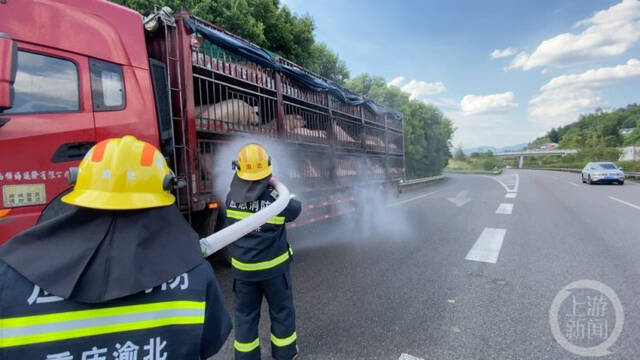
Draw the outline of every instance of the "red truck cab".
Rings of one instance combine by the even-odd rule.
[[[0,29],[2,44],[0,51],[17,46],[17,59],[0,61],[0,74],[14,74],[12,106],[0,110],[0,186],[2,193],[0,208],[0,243],[39,221],[57,214],[63,204],[58,200],[70,187],[65,175],[69,167],[75,166],[91,146],[102,139],[130,134],[159,146],[159,137],[151,77],[141,15],[135,11],[104,1],[68,0],[49,1],[45,0],[0,0]]]

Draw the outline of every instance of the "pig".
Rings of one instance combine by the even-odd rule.
[[[306,122],[303,116],[298,114],[288,114],[284,116],[284,120],[285,128],[288,131],[292,131],[299,128],[303,128],[306,126]]]
[[[383,147],[385,146],[384,142],[377,137],[372,135],[365,135],[365,141],[366,145],[376,147]]]
[[[310,130],[306,128],[297,128],[290,131],[290,133],[305,136],[316,137],[326,139],[327,135],[326,136],[326,131],[320,130]]]
[[[196,117],[211,120],[217,120],[229,123],[234,123],[244,125],[260,125],[259,110],[259,106],[252,106],[242,100],[236,99],[229,99],[208,106],[204,105],[196,107]]]
[[[339,141],[345,142],[349,142],[353,143],[356,142],[353,138],[346,133],[341,127],[334,123],[332,125],[332,129],[334,134]]]
[[[289,132],[295,132],[296,129],[303,128],[306,126],[306,122],[302,116],[293,114],[284,115],[284,121],[285,129]],[[267,129],[275,129],[277,124],[277,119],[274,119],[262,126]]]

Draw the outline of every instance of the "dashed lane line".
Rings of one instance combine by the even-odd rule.
[[[505,198],[514,199],[517,197],[517,193],[506,193],[505,196]]]
[[[398,360],[423,360],[425,359],[417,357],[404,353],[402,353],[399,358]]]
[[[506,234],[506,229],[492,228],[485,228],[475,243],[466,256],[464,260],[492,263],[496,264],[504,238]]]
[[[640,210],[640,206],[636,205],[631,203],[617,198],[612,196],[609,196],[610,199],[618,202],[628,206],[634,208],[638,210]]]
[[[567,181],[567,183],[576,187],[579,187],[580,185],[576,183],[569,181]]]
[[[508,203],[501,203],[495,213],[498,214],[503,214],[508,215],[512,214],[514,204]]]

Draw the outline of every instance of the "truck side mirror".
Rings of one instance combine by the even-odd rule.
[[[13,85],[15,81],[17,70],[17,56],[18,54],[16,42],[11,39],[7,34],[0,32],[0,111],[11,108],[13,106],[14,94],[14,89]]]

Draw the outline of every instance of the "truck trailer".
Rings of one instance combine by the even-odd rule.
[[[155,145],[161,150],[179,180],[175,192],[178,207],[199,233],[205,236],[215,231],[218,212],[223,203],[224,174],[230,174],[234,144],[257,140],[277,149],[287,159],[275,164],[277,176],[304,201],[303,215],[291,227],[299,227],[355,211],[357,207],[356,187],[377,189],[392,186],[404,176],[404,142],[402,117],[396,112],[342,88],[334,83],[223,29],[183,11],[174,14],[170,8],[158,8],[147,16],[108,1],[96,0],[1,0],[0,6],[0,173],[2,204],[0,210],[0,244],[29,227],[68,211],[70,207],[59,200],[71,189],[67,179],[69,168],[77,165],[91,147],[104,139],[131,135]]]

